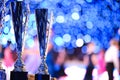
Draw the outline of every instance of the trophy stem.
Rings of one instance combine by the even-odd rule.
[[[41,74],[48,74],[48,68],[45,60],[46,60],[45,56],[41,56],[42,61],[38,69],[38,73]]]
[[[24,65],[21,57],[21,53],[18,53],[18,57],[14,65],[15,69],[14,67],[14,71],[18,71],[21,72],[25,71]]]

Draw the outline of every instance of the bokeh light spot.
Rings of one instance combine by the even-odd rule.
[[[78,12],[73,12],[71,16],[73,20],[79,20],[80,17]]]
[[[78,47],[82,47],[84,43],[83,39],[80,39],[80,38],[76,40],[76,46]]]
[[[66,42],[70,42],[71,38],[72,37],[68,34],[64,34],[63,37],[63,41]]]

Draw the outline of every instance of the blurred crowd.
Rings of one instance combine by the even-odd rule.
[[[50,41],[48,44],[46,60],[46,62],[48,66],[48,71],[51,76],[51,77],[55,77],[59,80],[120,80],[119,78],[120,76],[120,41],[115,39],[111,39],[110,42],[109,47],[106,49],[103,48],[99,50],[99,52],[95,53],[96,45],[94,42],[89,42],[91,43],[84,44],[84,50],[82,47],[70,48],[61,47],[59,48],[54,47],[54,46]],[[26,71],[28,71],[29,74],[36,74],[36,73],[41,62],[41,60],[39,50],[39,43],[37,37],[35,37],[34,40],[34,46],[30,48],[25,48],[23,53],[22,54],[22,59],[25,65]],[[7,80],[9,80],[10,76],[10,70],[11,72],[14,68],[14,64],[17,58],[17,52],[14,50],[10,41],[9,40],[6,46],[4,46],[0,45],[0,57],[2,62],[1,66],[5,69],[7,76]],[[33,66],[34,64],[34,68]]]

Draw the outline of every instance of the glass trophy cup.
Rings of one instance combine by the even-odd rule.
[[[1,37],[3,27],[4,23],[3,25],[4,21],[5,9],[5,1],[3,0],[1,0],[0,3],[1,4],[0,9],[0,35]],[[5,69],[3,69],[2,64],[2,57],[0,56],[0,76],[0,80],[6,80],[6,76]],[[0,49],[1,47],[0,51],[0,55],[3,53],[2,52],[2,45],[0,45]]]
[[[37,29],[39,44],[40,54],[42,62],[41,63],[38,69],[38,73],[36,74],[35,75],[35,80],[50,80],[50,74],[49,76],[47,65],[45,59],[46,61],[46,55],[45,55],[47,43],[46,30],[47,32],[47,21],[48,13],[48,9],[43,9],[45,8],[41,9],[36,9],[35,12],[36,17]]]
[[[23,62],[22,61],[21,55],[22,53],[22,43],[23,41],[22,36],[23,38],[22,34],[22,30],[24,30],[23,21],[23,2],[21,1],[14,1],[16,2],[11,2],[11,11],[13,24],[15,37],[16,45],[16,50],[18,58],[17,59],[14,65],[14,69],[15,70],[11,71],[10,80],[28,80],[28,72],[25,71]]]

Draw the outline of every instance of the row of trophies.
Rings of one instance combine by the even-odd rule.
[[[14,29],[15,39],[17,45],[16,46],[16,50],[18,57],[14,65],[14,69],[15,70],[11,71],[10,80],[28,80],[28,72],[26,72],[24,66],[21,56],[22,53],[24,48],[24,44],[25,38],[26,30],[28,19],[30,12],[29,5],[27,5],[26,10],[25,17],[26,17],[24,26],[23,24],[23,8],[26,8],[24,7],[23,6],[23,1],[15,1],[10,3],[12,4],[10,5],[11,9],[10,9],[12,17],[13,25]],[[51,79],[49,74],[48,71],[47,65],[45,59],[46,61],[46,56],[45,54],[47,45],[48,37],[46,33],[47,29],[47,25],[48,19],[47,21],[48,13],[48,9],[42,8],[38,9],[35,9],[35,14],[37,26],[37,30],[39,43],[40,44],[39,46],[41,59],[42,61],[39,67],[38,71],[39,72],[35,74],[35,80],[49,80]],[[4,71],[1,67],[0,72],[0,80],[6,80],[5,69]],[[24,35],[22,34],[23,32],[24,30]]]

